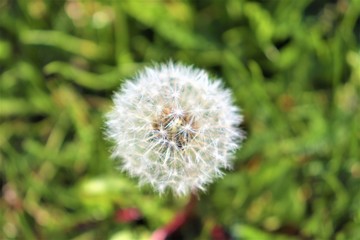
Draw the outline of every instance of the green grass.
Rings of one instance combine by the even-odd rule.
[[[186,199],[177,199],[167,195],[160,197],[147,188],[139,189],[135,180],[116,170],[116,163],[110,160],[109,151],[111,144],[103,139],[104,115],[111,107],[111,96],[124,80],[146,65],[171,59],[204,68],[223,79],[226,86],[233,90],[236,102],[243,110],[247,138],[241,150],[237,151],[234,169],[209,187],[208,191],[200,196],[196,214],[201,222],[200,232],[191,238],[209,239],[214,225],[223,225],[235,239],[360,239],[360,0],[316,1],[256,1],[234,0],[221,1],[101,0],[66,1],[54,0],[2,0],[0,7],[0,239],[131,239],[148,238],[154,230],[168,222],[186,203]],[[113,217],[118,208],[137,207],[144,216],[145,224],[117,223]]]

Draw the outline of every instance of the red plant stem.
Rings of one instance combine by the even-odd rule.
[[[197,196],[195,193],[191,193],[190,199],[189,200],[187,204],[182,211],[178,212],[175,216],[169,223],[153,232],[152,237],[151,235],[151,240],[164,240],[170,235],[183,226],[192,214],[197,202]]]

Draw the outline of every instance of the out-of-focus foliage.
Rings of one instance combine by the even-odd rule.
[[[242,149],[237,154],[233,170],[210,187],[207,193],[201,194],[196,211],[200,223],[196,238],[209,240],[213,226],[222,225],[234,239],[360,239],[360,30],[360,0],[249,1],[241,0],[188,1],[134,0],[68,0],[1,0],[0,9],[0,239],[147,239],[155,229],[167,223],[185,203],[187,199],[175,199],[167,195],[160,197],[149,190],[136,188],[136,182],[116,170],[116,163],[109,159],[110,144],[103,139],[103,116],[111,107],[110,96],[121,84],[123,79],[129,77],[146,64],[172,59],[204,68],[224,79],[225,85],[233,90],[237,104],[243,108],[247,138]],[[141,224],[116,222],[116,210],[137,207],[143,216]]]

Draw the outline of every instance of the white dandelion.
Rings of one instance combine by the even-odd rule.
[[[231,92],[223,88],[219,79],[212,80],[205,71],[180,64],[170,62],[149,68],[139,72],[136,78],[125,82],[121,89],[113,96],[114,106],[112,110],[107,116],[106,124],[107,128],[106,134],[115,144],[112,156],[117,159],[121,159],[121,169],[139,180],[140,185],[149,184],[157,191],[161,193],[170,188],[177,195],[183,195],[200,190],[204,191],[206,185],[223,175],[222,169],[231,168],[232,153],[237,149],[244,135],[239,126],[243,119],[238,107],[233,106]]]

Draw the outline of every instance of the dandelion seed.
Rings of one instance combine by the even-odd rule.
[[[156,191],[161,193],[168,189],[172,190],[176,195],[185,195],[192,191],[205,190],[205,186],[215,179],[223,176],[222,170],[230,167],[233,153],[239,146],[244,137],[243,132],[238,128],[243,119],[238,108],[232,104],[231,93],[222,87],[220,80],[212,80],[205,71],[180,64],[170,62],[142,70],[135,79],[125,82],[121,90],[114,95],[114,106],[112,110],[107,116],[106,124],[107,128],[106,134],[115,144],[112,156],[122,160],[121,169],[139,180],[140,184],[151,184]]]

